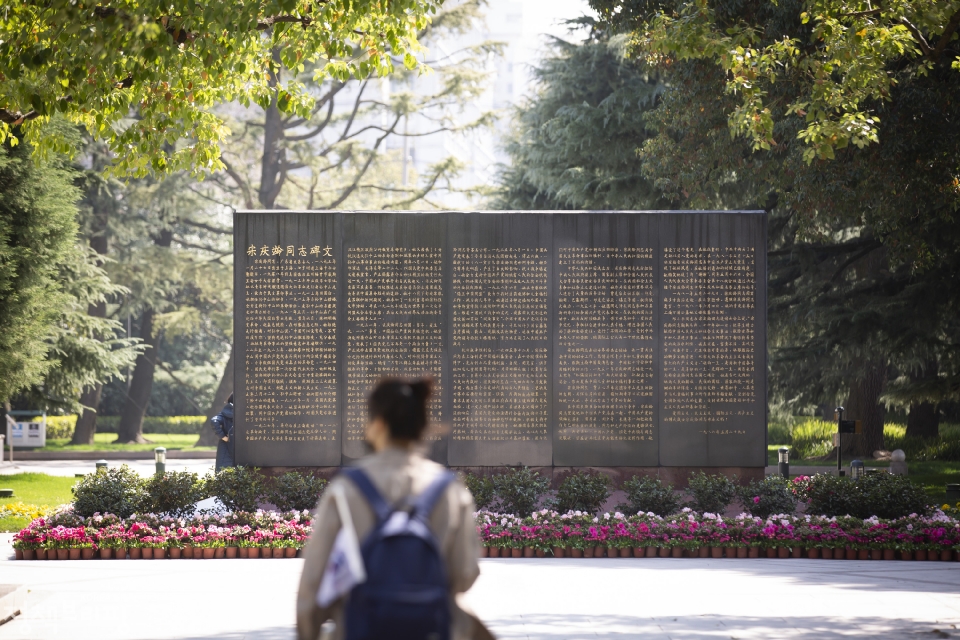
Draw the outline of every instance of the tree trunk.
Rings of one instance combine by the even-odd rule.
[[[206,414],[207,421],[202,428],[197,442],[194,446],[213,446],[218,444],[217,437],[212,427],[209,423],[210,418],[217,414],[226,403],[233,391],[234,381],[234,352],[233,349],[227,362],[220,382],[212,402]]]
[[[85,408],[77,421],[71,444],[94,444],[94,438],[96,431],[97,414],[102,390],[102,384],[97,384],[93,387],[85,389],[81,396],[80,401]],[[95,207],[89,244],[99,255],[106,255],[108,251],[107,232],[109,209],[94,195],[93,202]],[[89,316],[102,318],[106,317],[106,303],[102,302],[96,305],[91,305],[88,310]],[[98,202],[101,206],[97,207]]]
[[[281,115],[278,108],[276,95],[274,95],[269,106],[265,111],[263,152],[261,163],[261,177],[258,198],[262,207],[266,209],[273,209],[285,178],[285,174],[282,169],[284,153],[280,143],[283,137],[283,124]],[[268,79],[268,84],[271,89],[275,89],[279,79],[277,75],[270,73]],[[274,50],[274,59],[279,63],[279,52]]]
[[[147,349],[137,357],[131,382],[121,415],[116,443],[144,443],[149,442],[142,434],[143,419],[151,396],[158,347],[160,340],[158,332],[154,332],[153,327],[154,310],[148,306],[143,312],[141,319],[141,338]]]
[[[909,408],[906,435],[912,437],[936,438],[939,434],[939,425],[940,419],[939,404],[925,401],[912,403]],[[939,371],[936,359],[930,359],[922,370],[912,373],[911,377],[914,382],[920,382],[926,380],[935,380],[938,376]]]
[[[879,401],[885,386],[887,375],[887,367],[881,360],[865,360],[860,370],[860,376],[851,384],[850,393],[846,407],[845,419],[862,421],[862,435],[844,435],[844,452],[853,455],[865,457],[872,457],[874,451],[883,449],[883,430],[885,410]]]
[[[149,306],[144,308],[141,319],[141,338],[147,349],[137,357],[128,393],[122,410],[116,443],[146,443],[150,441],[143,437],[142,429],[143,419],[149,403],[156,366],[157,350],[161,340],[159,333],[154,331],[153,322],[155,311]],[[171,247],[173,235],[171,230],[164,229],[154,240],[157,246],[167,248]]]

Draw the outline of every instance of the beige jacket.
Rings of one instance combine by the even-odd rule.
[[[492,640],[492,636],[478,619],[463,606],[458,596],[469,589],[479,575],[478,559],[480,546],[473,517],[475,509],[472,496],[460,481],[453,481],[438,501],[432,513],[430,524],[444,558],[450,586],[453,619],[452,640]],[[316,604],[316,595],[340,522],[331,494],[327,491],[318,504],[313,532],[304,550],[304,564],[297,601],[297,624],[299,640],[318,640],[322,623],[331,619],[336,623],[335,640],[343,638],[343,600],[324,610]],[[444,468],[414,452],[391,448],[360,460],[358,466],[363,469],[388,503],[398,504],[409,495],[419,495]],[[352,482],[337,476],[330,484],[341,483],[361,544],[375,524],[375,516],[364,497]]]

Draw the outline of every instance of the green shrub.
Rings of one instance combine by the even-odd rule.
[[[143,423],[143,433],[172,434],[199,434],[204,427],[211,428],[207,423],[205,416],[145,416]],[[99,416],[97,423],[97,431],[103,433],[117,433],[119,422],[119,416]]]
[[[591,514],[599,513],[603,505],[610,496],[610,481],[608,477],[600,473],[581,471],[567,476],[561,483],[558,489],[556,499],[556,509],[562,513],[569,511],[579,511]]]
[[[770,476],[758,481],[752,480],[748,486],[739,487],[738,492],[745,511],[756,517],[766,518],[774,514],[789,514],[794,512],[796,507],[796,500],[792,491],[791,482],[779,476]]]
[[[93,473],[85,475],[72,489],[74,497],[74,510],[83,517],[90,517],[97,513],[105,514],[110,513],[125,519],[137,511],[144,499],[143,481],[138,474],[125,464],[118,468],[100,469]]]
[[[786,422],[782,421],[770,421],[767,427],[767,442],[772,445],[790,445],[792,442],[791,426]]]
[[[141,513],[150,513],[168,515],[175,517],[185,517],[191,515],[195,509],[195,503],[207,497],[204,484],[195,473],[184,471],[182,472],[167,472],[161,475],[154,475],[144,481],[145,494],[141,507],[137,510]]]
[[[488,477],[480,476],[470,473],[466,473],[462,475],[462,480],[473,496],[476,508],[479,510],[486,509],[492,504],[495,498],[493,484],[492,480]]]
[[[825,455],[833,449],[833,443],[832,438],[837,428],[835,423],[811,418],[795,423],[791,430],[791,456],[796,459],[808,459]]]
[[[806,512],[834,516],[850,515],[860,518],[877,517],[893,519],[909,515],[913,513],[922,514],[930,513],[929,499],[922,488],[910,482],[908,478],[887,473],[868,474],[855,482],[847,478],[842,478],[827,474],[818,474],[810,479],[806,495],[809,501]]]
[[[664,485],[658,478],[643,476],[633,476],[624,482],[619,488],[625,492],[627,501],[618,505],[616,509],[630,514],[651,512],[661,516],[668,516],[681,510],[681,500],[671,484]]]
[[[266,492],[265,480],[258,468],[237,466],[224,468],[214,475],[208,474],[205,478],[206,490],[208,494],[218,498],[223,505],[230,511],[254,512]]]
[[[296,472],[288,472],[274,479],[273,483],[267,492],[266,497],[272,503],[281,511],[301,511],[314,509],[327,484],[327,480],[307,474]]]
[[[68,416],[47,416],[46,438],[51,440],[56,439],[71,439],[73,436],[77,419],[75,415]]]
[[[688,485],[693,499],[692,505],[695,510],[703,513],[707,512],[721,514],[737,495],[737,486],[735,480],[722,475],[707,475],[703,471],[691,474]]]
[[[537,473],[532,471],[527,467],[511,469],[505,473],[495,475],[492,479],[494,490],[502,512],[509,513],[524,517],[529,516],[537,507],[541,498],[549,488],[549,481],[543,478]]]

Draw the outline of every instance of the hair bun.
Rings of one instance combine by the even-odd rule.
[[[410,387],[415,395],[419,398],[424,399],[429,398],[432,392],[434,383],[432,377],[424,377],[410,383]]]

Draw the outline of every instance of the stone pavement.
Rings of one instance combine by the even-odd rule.
[[[85,460],[37,460],[23,461],[15,459],[13,463],[5,461],[0,465],[0,475],[23,473],[42,473],[61,476],[73,476],[79,473],[85,474],[95,470],[95,459]],[[167,471],[191,471],[201,475],[214,470],[215,459],[168,459],[166,465]],[[150,476],[154,474],[156,469],[154,460],[108,460],[108,467],[113,468],[126,464],[143,476]]]
[[[467,599],[501,639],[685,639],[960,638],[960,563],[777,560],[619,559],[513,559],[482,561],[482,574]],[[301,560],[11,561],[10,534],[0,537],[0,583],[25,584],[29,590],[23,615],[0,627],[1,640],[208,640],[289,640],[294,638],[294,600]]]

